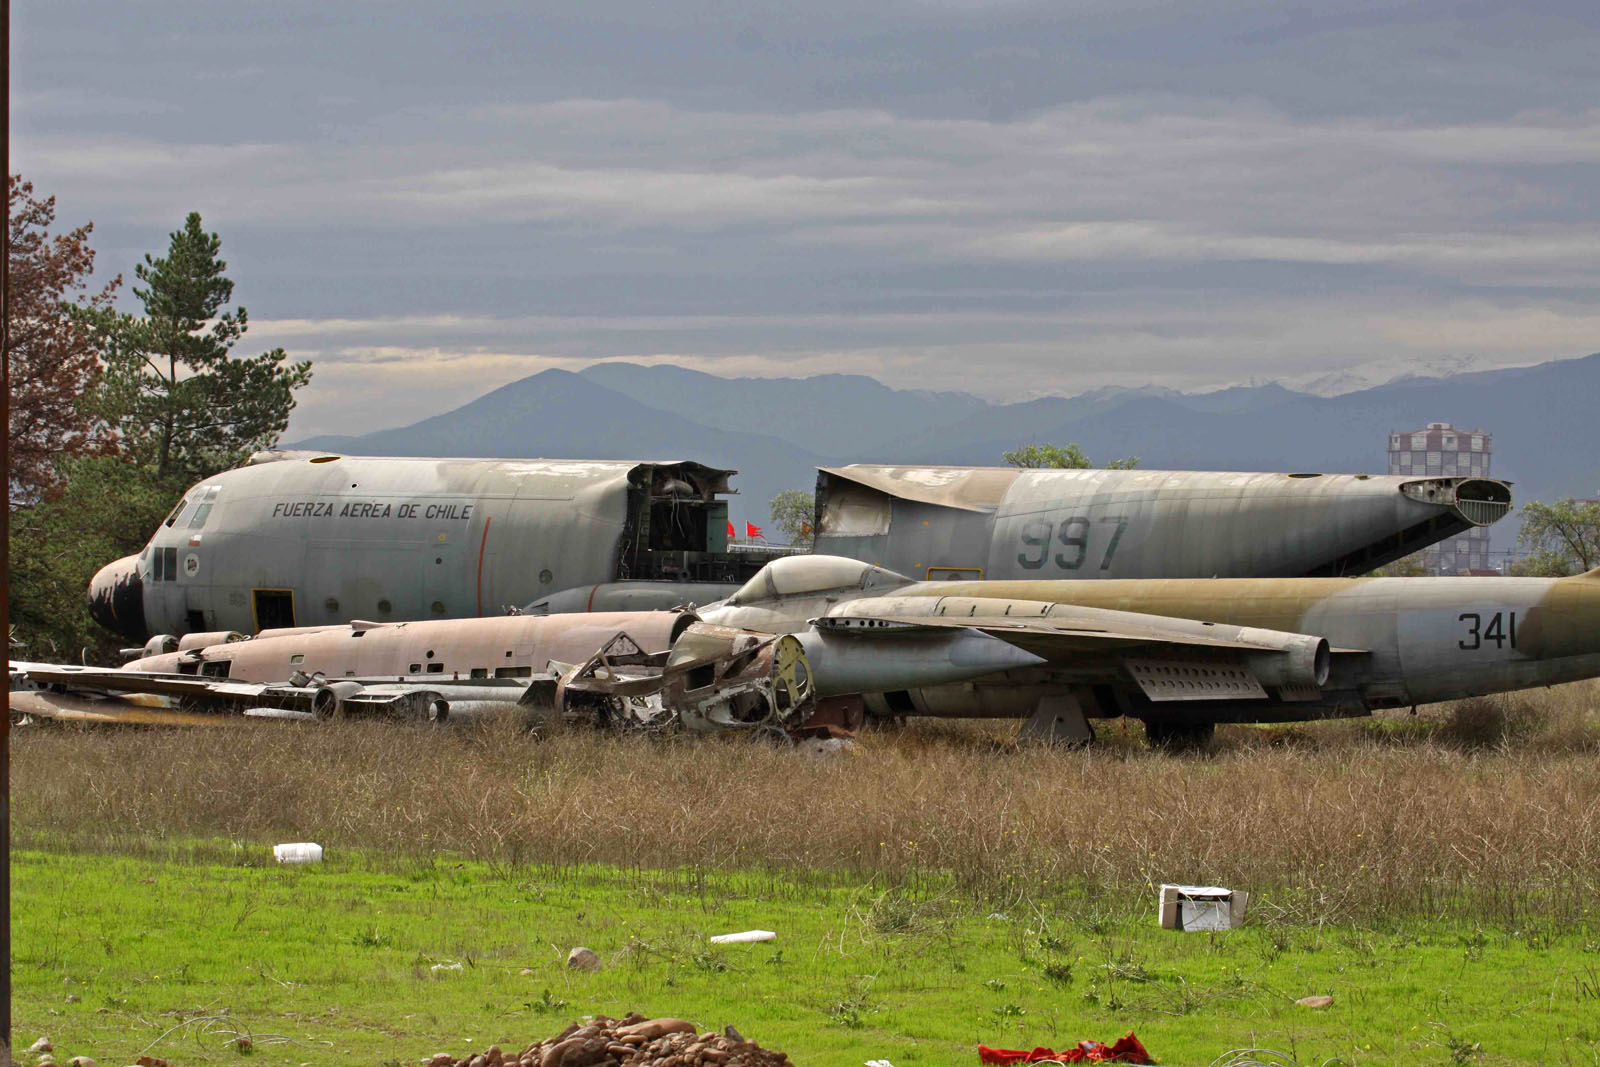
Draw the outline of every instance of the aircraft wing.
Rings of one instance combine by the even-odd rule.
[[[229,717],[213,713],[182,711],[166,707],[157,702],[142,702],[120,698],[45,691],[13,691],[10,695],[10,709],[13,716],[26,716],[37,719],[79,723],[175,726],[192,726],[215,725],[225,722]]]
[[[995,638],[1041,659],[1050,670],[1068,673],[1083,683],[1133,684],[1153,701],[1240,699],[1268,699],[1270,689],[1284,700],[1311,700],[1327,679],[1331,652],[1325,640],[1317,636],[1094,608],[1076,608],[1066,617],[1004,615],[995,613],[951,615],[871,610],[870,601],[855,602],[868,610],[856,614],[846,604],[840,613],[812,621],[819,632],[869,638],[964,632]]]
[[[867,616],[831,616],[812,621],[816,627],[834,632],[869,635],[922,629],[931,631],[974,630],[993,636],[1053,662],[1069,662],[1078,656],[1138,651],[1141,647],[1160,649],[1208,649],[1233,652],[1276,651],[1272,645],[1171,631],[1154,626],[1088,626],[1081,621],[1038,618],[871,615]]]
[[[40,685],[57,686],[71,691],[111,694],[143,693],[171,697],[212,697],[220,699],[251,699],[281,689],[290,691],[284,696],[292,700],[297,694],[309,697],[310,689],[282,684],[247,683],[199,676],[129,671],[107,668],[41,663],[12,663],[13,680],[20,674],[25,681]]]
[[[377,689],[349,680],[298,685],[291,683],[258,683],[207,677],[58,664],[11,662],[10,683],[14,703],[27,695],[28,713],[49,718],[177,724],[193,724],[195,718],[240,715],[251,717],[330,717],[334,714],[424,714],[428,700],[436,696],[439,685],[399,685],[392,682]],[[182,714],[170,704],[180,702]]]

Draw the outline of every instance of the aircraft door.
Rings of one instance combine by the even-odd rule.
[[[884,559],[871,561],[892,570],[926,580],[981,580],[985,575],[985,564],[989,558],[992,518],[988,513],[949,508],[912,501],[895,501],[893,542],[883,554]]]
[[[290,628],[296,626],[293,589],[254,589],[253,594],[253,613],[257,632],[265,629]]]

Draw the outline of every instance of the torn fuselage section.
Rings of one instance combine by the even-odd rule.
[[[734,492],[728,482],[734,470],[714,468],[690,461],[638,463],[628,471],[624,528],[617,544],[613,573],[616,583],[715,583],[736,585],[749,579],[769,560],[787,551],[767,546],[730,543],[729,504],[725,498]],[[703,590],[697,600],[707,600]]]
[[[1412,500],[1449,509],[1453,517],[1468,526],[1487,526],[1497,521],[1509,512],[1512,506],[1510,486],[1506,483],[1485,478],[1440,477],[1407,481],[1400,486],[1402,494]]]
[[[773,635],[693,621],[664,653],[646,653],[626,633],[618,633],[587,661],[576,665],[551,664],[552,679],[531,685],[524,702],[561,721],[586,723],[629,730],[662,731],[680,728],[695,732],[793,730],[803,727],[815,709],[818,695],[802,643],[791,635]]]

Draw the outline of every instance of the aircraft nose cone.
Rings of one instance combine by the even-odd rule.
[[[100,625],[137,643],[143,643],[148,637],[144,608],[142,580],[138,573],[136,556],[128,556],[106,565],[97,572],[91,581],[88,592],[88,603],[91,615]]]

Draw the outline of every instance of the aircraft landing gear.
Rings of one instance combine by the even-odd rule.
[[[1147,742],[1151,747],[1171,751],[1187,751],[1200,749],[1209,745],[1214,736],[1215,724],[1211,722],[1178,721],[1146,719],[1144,723]]]

